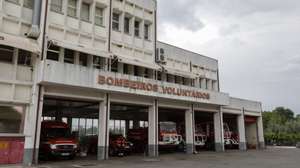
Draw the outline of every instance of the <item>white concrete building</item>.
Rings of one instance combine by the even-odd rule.
[[[0,0],[0,147],[0,153],[9,160],[9,150],[14,152],[13,142],[20,145],[17,150],[19,159],[26,165],[37,163],[38,159],[41,128],[41,121],[46,118],[53,117],[51,110],[59,105],[64,108],[55,111],[70,124],[73,130],[75,117],[80,125],[81,119],[85,118],[85,134],[90,121],[97,126],[98,144],[97,155],[99,160],[108,159],[110,120],[117,120],[129,127],[127,121],[135,121],[135,117],[129,118],[130,110],[125,111],[127,115],[122,118],[117,107],[121,106],[139,106],[147,109],[146,118],[148,130],[148,156],[158,156],[159,122],[172,115],[172,111],[182,111],[185,125],[185,139],[187,146],[186,153],[194,153],[196,116],[205,113],[213,116],[215,151],[224,151],[224,131],[223,120],[231,120],[231,116],[235,117],[236,121],[240,150],[246,150],[248,144],[260,148],[264,148],[264,140],[261,114],[262,108],[260,102],[251,101],[232,98],[226,93],[220,91],[218,60],[214,59],[157,41],[156,34],[156,0],[24,0]],[[75,109],[77,102],[88,102],[93,104],[88,110],[96,111],[98,115],[75,116],[82,115],[83,110]],[[73,116],[68,114],[65,105],[72,106],[74,112]]]

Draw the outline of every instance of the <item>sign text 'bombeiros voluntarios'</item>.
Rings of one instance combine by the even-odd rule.
[[[162,94],[179,96],[196,98],[205,99],[209,100],[210,99],[210,95],[211,94],[198,91],[173,87],[166,86],[155,84],[138,81],[131,80],[118,78],[112,77],[108,77],[100,75],[98,77],[98,84],[103,85],[113,86],[127,88],[144,91],[152,92],[156,92]]]

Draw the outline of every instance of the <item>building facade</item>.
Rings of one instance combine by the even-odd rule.
[[[173,115],[173,111],[183,114],[185,130],[186,153],[194,153],[195,139],[196,116],[205,113],[211,114],[214,128],[214,142],[216,151],[224,151],[224,130],[223,121],[233,117],[235,122],[239,140],[239,149],[244,150],[253,145],[259,148],[264,148],[264,142],[261,112],[262,108],[260,102],[232,98],[226,93],[220,91],[218,60],[214,59],[157,41],[157,26],[156,21],[157,5],[155,0],[4,0],[0,0],[0,88],[1,92],[0,97],[0,149],[8,151],[0,153],[4,159],[3,163],[13,163],[8,153],[18,154],[18,158],[26,165],[37,163],[39,151],[42,119],[64,119],[72,128],[79,127],[74,125],[75,121],[80,124],[82,119],[85,123],[85,135],[87,135],[87,126],[89,122],[98,128],[92,133],[98,134],[97,157],[100,161],[108,158],[110,124],[112,120],[115,129],[116,121],[120,121],[120,125],[126,127],[138,120],[147,123],[148,133],[148,148],[147,152],[149,156],[158,156],[159,122]],[[131,106],[138,106],[144,109],[135,111],[123,110],[127,115],[119,114],[121,104],[126,110]],[[138,119],[133,114],[139,115],[139,111],[144,111],[146,115]],[[89,114],[83,116],[84,111]]]

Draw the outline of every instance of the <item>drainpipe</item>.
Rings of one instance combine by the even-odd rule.
[[[40,33],[40,24],[41,8],[42,0],[34,0],[34,5],[32,17],[32,25],[30,31],[25,35],[30,38],[37,39],[39,37]]]

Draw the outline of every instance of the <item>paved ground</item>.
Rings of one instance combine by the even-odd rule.
[[[201,168],[268,168],[300,168],[300,149],[292,148],[270,148],[263,151],[248,151],[246,152],[232,151],[221,153],[209,152],[205,152],[195,155],[173,154],[161,155],[159,159],[152,159],[146,158],[142,156],[135,156],[120,158],[114,158],[110,160],[101,162],[91,161],[87,160],[75,161],[62,161],[55,163],[45,163],[38,166],[38,168]],[[17,166],[13,166],[10,168],[17,167]]]

